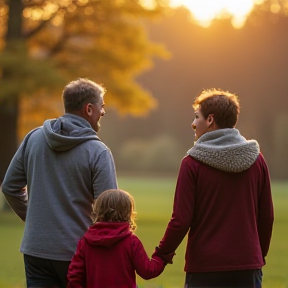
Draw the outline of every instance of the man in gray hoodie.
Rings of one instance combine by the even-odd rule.
[[[113,157],[110,151],[97,135],[100,128],[99,119],[105,114],[103,97],[105,92],[103,87],[87,79],[81,78],[69,83],[63,91],[63,99],[65,114],[57,119],[46,120],[42,126],[35,129],[27,134],[13,158],[9,166],[2,184],[2,189],[7,201],[16,214],[26,223],[20,251],[24,254],[24,258],[27,287],[45,287],[62,288],[66,287],[66,276],[68,267],[76,249],[77,243],[91,224],[92,201],[101,193],[108,189],[114,189],[118,188]]]

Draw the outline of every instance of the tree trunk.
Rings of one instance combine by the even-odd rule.
[[[6,170],[16,150],[18,145],[17,136],[17,126],[19,99],[19,95],[5,95],[0,102],[0,171],[0,183],[2,183]],[[22,16],[24,7],[21,0],[8,0],[7,3],[9,10],[9,14],[7,26],[7,31],[5,39],[6,41],[6,45],[5,49],[10,49],[19,42],[23,41],[22,30]],[[2,74],[2,78],[3,82],[7,79],[11,80],[13,73],[10,73],[3,68]],[[14,85],[18,85],[15,82]]]
[[[0,110],[0,136],[1,134],[0,141],[0,181],[2,182],[6,171],[11,160],[17,148],[18,143],[17,140],[17,128],[18,106],[18,98],[12,96],[8,99],[3,100],[5,101],[1,101]]]

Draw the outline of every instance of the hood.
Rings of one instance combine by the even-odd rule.
[[[90,140],[100,140],[96,133],[92,128],[88,121],[81,117],[71,114],[65,114],[61,117],[54,119],[46,120],[43,125],[43,129],[46,140],[48,144],[53,150],[60,151],[64,151],[69,150],[74,147],[83,142]]]
[[[236,128],[227,128],[225,129],[220,129],[203,134],[194,144],[192,148],[188,150],[187,154],[204,163],[215,168],[228,172],[240,172],[248,169],[256,160],[260,152],[259,146],[256,140],[246,140]]]
[[[129,223],[125,222],[97,222],[89,228],[89,230],[85,233],[84,238],[89,244],[96,246],[103,246],[108,248],[112,246],[119,241],[123,239],[132,234],[130,230],[130,228]]]

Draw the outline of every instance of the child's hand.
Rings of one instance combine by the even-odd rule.
[[[177,254],[175,252],[171,252],[167,254],[161,254],[159,251],[159,247],[156,247],[154,252],[151,257],[156,256],[160,257],[166,264],[170,263],[168,264],[173,264],[172,258]]]

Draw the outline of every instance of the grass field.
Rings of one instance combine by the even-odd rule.
[[[139,178],[119,177],[119,186],[133,194],[136,202],[136,208],[138,213],[137,222],[138,227],[136,233],[142,241],[149,255],[151,255],[155,247],[159,242],[162,237],[171,213],[176,178],[152,178],[154,177]],[[288,183],[273,182],[272,187],[275,211],[275,222],[270,250],[266,260],[267,264],[264,268],[263,288],[288,288],[288,215]],[[25,284],[24,269],[22,255],[19,250],[24,224],[12,212],[0,213],[0,288],[24,288]],[[184,254],[186,241],[184,240],[177,250],[173,261],[173,265],[167,265],[166,269],[158,278],[146,281],[138,277],[138,288],[182,288],[184,281]]]

